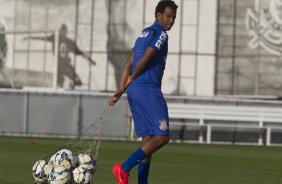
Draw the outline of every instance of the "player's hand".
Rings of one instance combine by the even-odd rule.
[[[92,65],[96,65],[96,62],[90,58],[89,57],[89,61]]]
[[[130,84],[135,80],[132,76],[129,76],[127,81],[126,84],[126,90]]]
[[[118,90],[108,101],[109,106],[114,106],[115,104],[120,98],[124,92],[124,90]]]
[[[91,63],[89,64],[96,65],[96,63],[93,59],[92,61],[91,55],[87,53],[83,53],[83,56]]]

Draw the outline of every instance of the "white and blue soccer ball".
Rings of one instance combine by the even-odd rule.
[[[39,160],[33,165],[32,170],[32,175],[33,177],[35,182],[39,184],[44,183],[46,183],[48,178],[49,173],[52,167],[52,164],[46,160]]]
[[[60,150],[53,155],[50,159],[50,161],[54,166],[58,165],[62,165],[68,169],[70,170],[70,169],[75,167],[76,166],[76,162],[75,157],[74,157],[72,152],[70,150],[66,149],[61,149],[63,150]]]
[[[82,153],[78,155],[77,158],[78,165],[82,165],[85,169],[87,169],[92,173],[94,173],[96,170],[96,160],[94,156],[90,154]]]
[[[85,167],[84,166],[86,165],[79,165],[78,167],[74,169],[72,173],[73,175],[73,183],[76,184],[92,184],[93,180],[93,173]]]
[[[51,170],[49,174],[48,181],[51,184],[70,184],[72,181],[72,176],[71,171],[64,166],[62,165],[58,165],[54,166]]]

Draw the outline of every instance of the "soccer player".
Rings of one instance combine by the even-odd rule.
[[[7,52],[8,46],[6,37],[5,33],[2,33],[6,31],[6,29],[7,25],[6,22],[3,17],[2,19],[0,16],[0,70],[3,69],[4,66],[6,62]]]
[[[158,3],[155,10],[155,23],[149,27],[143,30],[141,34],[137,39],[134,46],[124,67],[120,83],[118,89],[108,102],[110,106],[115,104],[126,90],[129,103],[134,122],[137,137],[142,137],[141,145],[136,151],[132,153],[126,161],[121,164],[117,164],[113,166],[113,172],[119,184],[127,184],[130,170],[136,165],[138,164],[138,184],[147,184],[151,159],[153,153],[169,142],[169,120],[167,106],[166,102],[161,91],[161,83],[165,67],[168,49],[168,36],[166,31],[169,31],[172,27],[175,21],[177,9],[178,7],[174,1],[163,0]]]
[[[64,76],[67,76],[69,79],[73,81],[72,88],[76,85],[80,86],[82,83],[79,77],[75,72],[74,68],[71,64],[71,60],[68,53],[72,52],[75,54],[80,55],[88,60],[91,64],[95,65],[96,63],[92,60],[90,56],[81,51],[75,42],[67,37],[67,26],[64,24],[62,24],[59,31],[59,44],[58,49],[59,47],[58,56],[58,77],[57,82],[59,87],[63,87],[64,81]],[[43,40],[51,42],[53,51],[54,51],[55,45],[55,35],[49,35],[51,36],[42,37],[38,37],[32,36],[28,37],[24,37],[24,40],[28,39]]]

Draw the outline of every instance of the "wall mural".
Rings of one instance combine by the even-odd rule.
[[[250,48],[255,49],[260,46],[271,53],[278,55],[281,55],[282,51],[282,33],[281,35],[282,27],[282,0],[256,0],[253,7],[248,8],[246,14],[246,26],[248,33],[250,37],[249,46]]]

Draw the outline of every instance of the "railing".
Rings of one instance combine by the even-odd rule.
[[[218,101],[211,98],[195,101],[190,99],[191,103],[187,102],[174,102],[171,99],[168,105],[170,120],[170,125],[183,126],[198,127],[199,133],[198,142],[212,144],[212,136],[213,130],[219,129],[224,130],[236,129],[236,131],[254,131],[258,133],[258,137],[257,144],[260,145],[266,144],[267,145],[271,145],[271,135],[273,130],[278,131],[282,131],[282,109],[280,101],[254,100],[218,100]],[[205,105],[200,102],[206,101]]]

